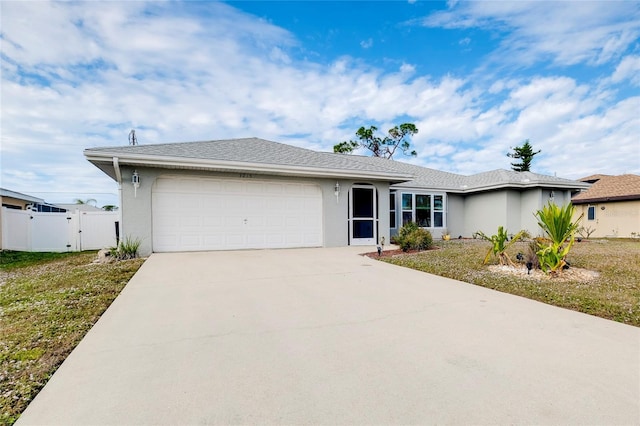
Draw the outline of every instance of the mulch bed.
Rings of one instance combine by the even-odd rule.
[[[400,255],[406,255],[420,253],[427,251],[434,250],[438,250],[441,248],[435,246],[427,250],[412,250],[404,251],[400,249],[383,250],[379,256],[378,251],[374,252],[363,253],[360,255],[372,258],[387,257],[392,257]]]

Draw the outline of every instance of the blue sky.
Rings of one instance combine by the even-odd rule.
[[[118,203],[116,184],[84,159],[82,149],[98,146],[126,145],[128,132],[135,127],[140,144],[248,137],[253,136],[329,152],[335,143],[353,138],[358,127],[373,125],[385,130],[403,122],[414,122],[420,130],[413,141],[419,157],[398,159],[464,175],[511,166],[507,152],[527,139],[542,152],[535,159],[532,171],[575,179],[592,174],[640,173],[640,2],[625,1],[565,2],[438,2],[418,1],[296,2],[44,2],[0,1],[2,71],[1,90],[1,186],[57,202],[94,198],[101,205]]]

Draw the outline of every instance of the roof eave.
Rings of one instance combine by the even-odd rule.
[[[164,168],[176,168],[200,170],[207,169],[219,171],[238,172],[245,171],[267,174],[275,174],[279,175],[336,178],[348,178],[387,181],[394,183],[407,181],[413,179],[412,175],[388,172],[353,170],[320,168],[314,167],[293,166],[273,164],[214,160],[194,159],[176,157],[154,156],[124,154],[120,152],[93,152],[85,149],[84,154],[87,160],[102,170],[113,179],[115,179],[115,171],[111,172],[113,157],[117,158],[120,165],[129,165]]]
[[[468,193],[488,191],[502,189],[523,189],[542,188],[557,189],[576,190],[589,188],[589,185],[583,185],[578,182],[538,182],[516,183],[509,183],[493,184],[478,186],[471,186],[462,189],[464,193]]]
[[[640,200],[640,194],[633,194],[631,195],[620,196],[606,197],[597,197],[585,199],[572,199],[572,204],[588,204],[608,202],[625,201],[629,201]]]

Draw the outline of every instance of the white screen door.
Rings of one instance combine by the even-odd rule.
[[[350,228],[350,237],[352,245],[374,245],[377,241],[377,213],[376,209],[377,201],[376,192],[374,186],[364,186],[354,185],[351,189]]]

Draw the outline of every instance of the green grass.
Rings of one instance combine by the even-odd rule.
[[[5,271],[14,269],[38,264],[44,261],[48,261],[58,259],[62,259],[75,254],[70,252],[57,253],[53,252],[47,252],[43,253],[37,252],[2,251],[0,252],[0,270],[5,270]]]
[[[569,254],[568,259],[573,268],[581,268],[599,272],[599,277],[591,281],[586,281],[557,278],[530,279],[491,271],[481,263],[489,246],[488,243],[475,240],[451,241],[437,243],[440,249],[381,259],[390,263],[529,298],[553,305],[570,309],[640,327],[640,240],[593,240],[576,243]],[[514,259],[518,251],[526,253],[527,243],[518,243],[509,249],[509,255]],[[490,263],[497,264],[495,257]]]
[[[35,253],[1,252],[0,276],[0,424],[12,424],[44,385],[49,378],[111,303],[142,264],[144,259],[136,259],[108,264],[92,264],[96,252],[70,253]]]

